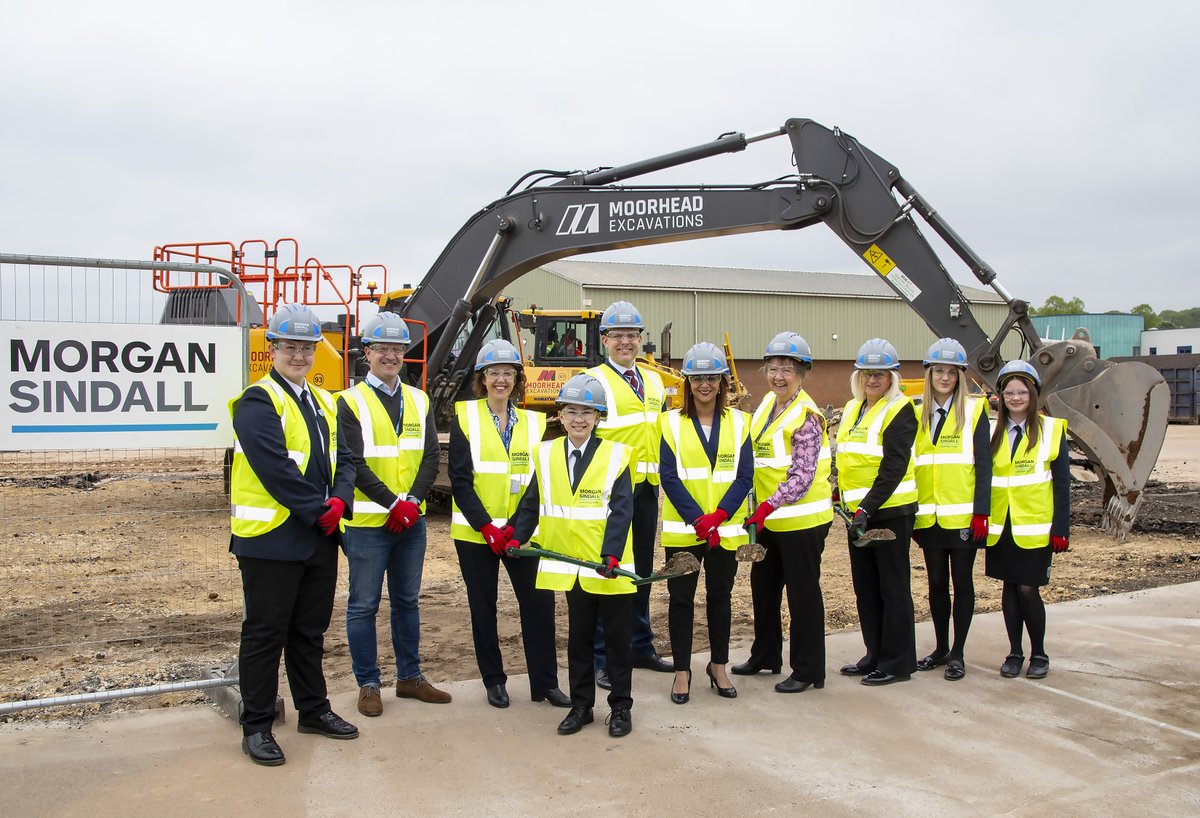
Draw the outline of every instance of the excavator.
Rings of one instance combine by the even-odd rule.
[[[385,304],[416,326],[410,368],[425,385],[442,416],[466,392],[477,349],[491,337],[512,338],[511,322],[504,320],[503,288],[544,263],[584,253],[768,230],[797,230],[823,223],[924,320],[935,337],[955,337],[968,351],[970,365],[994,391],[1002,342],[1013,332],[1021,339],[1022,355],[1037,369],[1043,384],[1042,398],[1048,411],[1067,420],[1071,438],[1105,480],[1103,527],[1120,540],[1130,531],[1166,433],[1169,389],[1155,368],[1136,362],[1113,363],[1099,358],[1084,329],[1066,341],[1042,342],[1028,316],[1028,303],[1013,296],[998,282],[997,275],[958,235],[939,212],[901,174],[898,168],[837,127],[829,128],[809,119],[793,118],[774,130],[754,135],[730,131],[707,143],[623,165],[571,171],[534,170],[524,175],[501,197],[473,215],[450,241],[419,285],[407,298]],[[776,137],[788,140],[795,172],[753,184],[706,185],[635,185],[626,180],[722,154],[739,152]],[[918,227],[918,219],[930,227],[983,284],[995,290],[1009,306],[1009,314],[994,338],[987,335],[972,314],[970,304]]]

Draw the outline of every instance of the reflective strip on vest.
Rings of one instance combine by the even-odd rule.
[[[1031,549],[1047,547],[1054,515],[1053,476],[1050,464],[1057,455],[1061,437],[1066,427],[1066,421],[1044,415],[1040,423],[1038,444],[1032,455],[1028,447],[1028,437],[1024,437],[1017,450],[1018,460],[1012,461],[1011,446],[1001,444],[993,457],[992,501],[987,545],[992,546],[998,541],[1008,523],[1015,543],[1018,547]],[[1031,471],[1026,474],[1010,474],[1018,462]]]
[[[751,424],[751,434],[755,442],[755,490],[757,502],[765,501],[778,490],[792,464],[792,439],[795,432],[806,422],[809,413],[821,418],[821,438],[813,480],[806,494],[791,504],[777,508],[765,519],[764,526],[768,531],[798,531],[829,523],[833,518],[830,479],[832,460],[827,433],[820,410],[805,391],[800,390],[786,409],[772,422],[768,422],[776,401],[775,393],[768,393],[755,411]],[[769,447],[769,452],[762,451],[764,446]]]
[[[703,441],[691,419],[684,419],[678,409],[663,414],[663,439],[675,456],[677,478],[685,490],[703,511],[715,510],[736,478],[741,462],[742,447],[749,434],[748,416],[740,410],[727,408],[720,415],[721,432],[717,444],[717,462],[722,468],[713,468]],[[683,519],[668,496],[664,498],[661,528],[663,548],[689,547],[698,543],[694,527]],[[734,520],[717,528],[723,549],[731,550],[748,541],[748,534],[739,522],[751,512],[744,500],[741,508],[733,513]]]
[[[233,459],[230,474],[230,503],[231,533],[235,536],[248,538],[263,535],[276,528],[289,518],[291,511],[277,502],[251,468],[240,443],[235,436]],[[307,423],[299,413],[289,411],[289,401],[284,388],[268,376],[247,387],[228,403],[231,419],[243,395],[251,388],[262,388],[270,395],[273,408],[278,412],[287,455],[302,476],[310,454],[296,447],[306,445],[312,449]],[[310,384],[310,392],[319,409],[330,419],[327,456],[330,464],[331,476],[336,474],[337,458],[336,404],[327,392]]]
[[[884,451],[882,439],[884,430],[903,408],[912,403],[901,393],[886,401],[879,401],[865,412],[862,419],[870,423],[865,427],[851,425],[865,401],[852,400],[845,406],[837,438],[840,495],[848,513],[853,514],[862,500],[869,494],[878,475]],[[910,448],[905,472],[901,480],[890,496],[881,504],[880,509],[918,503],[918,495],[913,452]]]
[[[495,526],[502,527],[515,512],[520,500],[533,477],[533,453],[544,435],[546,416],[539,412],[514,408],[516,422],[512,432],[509,448],[505,449],[485,398],[457,403],[454,420],[466,439],[473,467],[472,490]],[[484,544],[484,537],[470,525],[456,501],[452,501],[451,534],[453,539]]]
[[[600,381],[605,391],[607,411],[596,427],[596,436],[624,444],[632,449],[636,464],[632,471],[634,485],[646,480],[658,485],[659,435],[659,416],[665,406],[665,391],[661,377],[655,372],[634,366],[642,385],[644,400],[639,400],[627,381],[609,365],[602,364],[585,371]]]
[[[566,439],[562,438],[539,445],[536,462],[540,496],[538,533],[532,538],[545,548],[571,557],[599,563],[610,499],[617,479],[628,466],[633,452],[620,444],[602,440],[593,458],[608,458],[601,475],[594,467],[605,461],[593,459],[579,480],[576,492],[570,492],[569,471],[565,461]],[[538,562],[536,587],[551,590],[570,590],[578,577],[579,588],[589,593],[610,594],[634,593],[634,587],[627,577],[603,577],[594,571],[543,557]],[[582,508],[560,502],[569,492],[574,502],[585,492],[599,492],[599,499],[593,495],[589,502],[599,501],[596,505]],[[627,530],[621,563],[632,563],[632,536]],[[556,481],[551,479],[552,474],[558,474]]]
[[[338,394],[344,397],[359,421],[363,446],[363,463],[393,493],[401,497],[407,495],[424,459],[426,428],[429,400],[425,393],[404,383],[398,384],[403,410],[403,431],[398,434],[387,413],[387,409],[370,384],[364,381]],[[352,505],[354,513],[353,518],[345,521],[347,526],[355,528],[382,527],[386,522],[389,509],[373,501],[356,487]],[[419,509],[423,515],[426,505],[422,503]],[[378,422],[384,418],[389,422]]]

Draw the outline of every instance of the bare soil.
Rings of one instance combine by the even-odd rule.
[[[228,521],[218,453],[158,451],[44,456],[0,455],[0,600],[0,702],[51,697],[196,679],[204,667],[226,665],[235,657],[241,612],[240,581],[228,550]],[[1172,426],[1132,535],[1120,544],[1099,531],[1099,484],[1074,482],[1071,550],[1055,559],[1053,577],[1043,596],[1054,602],[1200,580],[1200,427]],[[448,513],[431,513],[422,595],[422,655],[424,672],[433,682],[477,678],[466,599],[449,532]],[[835,529],[826,545],[823,576],[828,631],[857,626],[845,541]],[[76,723],[108,712],[206,701],[202,693],[174,694],[36,709],[7,715],[4,721],[59,720]],[[345,571],[343,567],[333,621],[326,639],[326,673],[332,691],[354,688],[344,631]],[[742,659],[753,633],[748,570],[743,565],[734,587],[733,661]],[[500,599],[501,639],[510,673],[523,672],[516,604],[502,573]],[[651,609],[660,652],[668,656],[665,583],[653,585]],[[977,559],[977,610],[990,611],[999,608],[999,584],[983,576],[983,558]],[[914,545],[912,589],[919,619],[926,619],[924,566]],[[386,683],[391,657],[385,617],[381,617],[380,657]],[[565,605],[558,605],[560,667],[565,668]],[[700,616],[695,650],[708,647]],[[858,658],[830,657],[831,663]]]

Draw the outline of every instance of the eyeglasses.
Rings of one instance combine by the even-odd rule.
[[[952,378],[957,376],[958,370],[952,367],[946,367],[934,366],[932,369],[932,376],[939,378]]]
[[[700,375],[687,375],[689,382],[700,384],[707,384],[718,383],[723,377],[723,375],[717,374],[702,374]]]
[[[1029,397],[1030,393],[1028,390],[1014,391],[1007,391],[1007,390],[1002,393],[1002,397],[1013,399]]]
[[[605,334],[608,338],[619,341],[638,340],[640,341],[642,336],[640,331],[611,331]]]
[[[311,357],[315,355],[316,344],[297,344],[285,342],[273,343],[274,349],[286,356]]]
[[[766,368],[766,374],[770,377],[781,376],[785,376],[797,374],[798,370],[796,368],[788,366],[781,367],[777,366],[770,366]]]
[[[484,370],[484,377],[491,380],[498,381],[505,381],[514,380],[517,374],[516,370],[510,369],[501,369],[489,368]]]
[[[871,380],[884,378],[890,375],[890,371],[872,370],[874,371],[862,371],[863,379],[868,381]]]
[[[587,418],[596,416],[599,413],[594,408],[569,405],[560,409],[560,414],[566,417],[573,418]]]
[[[402,345],[376,343],[368,345],[368,349],[378,356],[383,357],[387,356],[394,357],[401,357],[405,354],[406,348]]]

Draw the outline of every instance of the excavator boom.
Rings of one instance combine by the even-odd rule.
[[[402,315],[426,325],[427,381],[436,405],[447,406],[458,398],[503,288],[521,275],[551,261],[580,254],[675,241],[768,230],[793,230],[823,223],[920,315],[935,336],[956,338],[967,349],[972,367],[992,386],[1002,363],[999,348],[1011,330],[1019,334],[1043,380],[1043,400],[1050,411],[1067,419],[1071,436],[1106,477],[1106,527],[1121,539],[1129,530],[1164,437],[1169,397],[1164,379],[1149,366],[1099,360],[1085,335],[1052,344],[1042,344],[1027,315],[1027,304],[1006,292],[995,275],[895,167],[837,128],[831,129],[807,119],[789,119],[780,129],[749,137],[734,133],[705,144],[622,166],[586,172],[543,173],[539,179],[478,211],[455,235],[412,296],[398,308]],[[758,184],[703,186],[631,186],[617,183],[640,175],[728,152],[779,136],[790,140],[796,173]],[[932,228],[984,284],[993,287],[1009,305],[1010,315],[996,337],[989,337],[972,315],[969,302],[917,227],[917,216]],[[473,327],[463,340],[459,335],[469,320]]]

